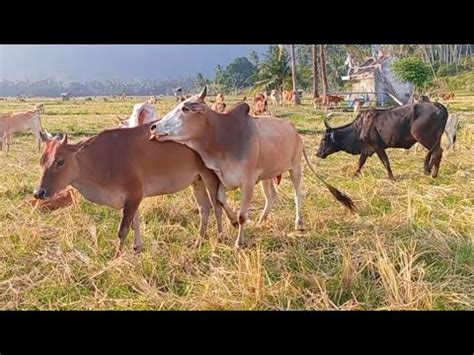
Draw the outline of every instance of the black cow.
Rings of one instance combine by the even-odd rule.
[[[353,155],[360,155],[359,165],[355,175],[359,174],[368,157],[376,153],[386,168],[390,179],[394,179],[388,158],[385,152],[385,148],[403,148],[408,149],[418,142],[429,150],[424,162],[424,174],[432,174],[432,177],[437,177],[442,156],[442,150],[440,145],[441,137],[445,128],[448,115],[446,107],[438,103],[422,102],[389,109],[371,109],[361,112],[354,121],[341,127],[331,128],[325,119],[326,132],[320,144],[317,156],[323,159],[332,154],[341,150]]]

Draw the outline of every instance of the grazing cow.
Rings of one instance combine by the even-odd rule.
[[[263,180],[267,182],[266,204],[260,220],[265,220],[274,202],[271,179],[280,175],[284,172],[290,171],[295,193],[296,213],[295,228],[299,230],[303,229],[303,220],[301,215],[302,199],[301,180],[302,176],[301,165],[302,153],[309,164],[302,140],[298,134],[293,123],[273,117],[263,117],[255,119],[249,115],[250,107],[245,103],[237,104],[224,114],[213,112],[204,102],[207,89],[206,86],[201,93],[179,104],[161,120],[150,126],[151,139],[155,138],[160,141],[172,140],[188,146],[200,155],[207,167],[215,171],[221,183],[217,197],[218,202],[225,198],[225,190],[233,190],[239,187],[242,191],[242,199],[239,217],[239,233],[235,243],[236,248],[241,247],[244,241],[244,225],[247,220],[251,200],[256,183]],[[352,200],[324,182],[333,194],[350,209],[354,209]]]
[[[272,105],[277,106],[280,104],[281,99],[279,91],[275,89],[274,88],[271,92],[270,97],[270,101]]]
[[[326,94],[324,98],[324,103],[326,106],[326,108],[330,108],[331,107],[336,108],[340,102],[344,100],[344,98],[340,96],[334,95]]]
[[[361,112],[354,121],[341,127],[331,128],[325,119],[326,132],[320,144],[317,156],[323,159],[332,154],[341,150],[353,155],[360,155],[359,165],[355,175],[359,174],[368,156],[372,156],[375,152],[386,168],[390,179],[394,179],[388,158],[385,152],[385,148],[401,148],[410,149],[417,141],[429,150],[424,163],[424,174],[432,174],[432,177],[437,177],[442,156],[442,150],[440,144],[441,137],[443,133],[448,115],[447,109],[439,103],[416,103],[390,109],[371,109]]]
[[[11,113],[4,115],[0,115],[0,146],[2,151],[4,142],[6,143],[6,150],[8,153],[12,134],[16,133],[21,133],[31,131],[36,136],[38,143],[38,152],[41,147],[41,141],[40,132],[42,129],[40,114],[41,107],[38,107],[39,110],[16,113]]]
[[[87,97],[87,99],[86,97],[84,101],[92,101],[94,100],[90,97]]]
[[[132,113],[130,117],[123,119],[118,117],[119,121],[120,119],[119,128],[135,127],[142,124],[149,123],[155,120],[159,119],[154,106],[146,103],[140,103],[134,105]]]
[[[185,146],[172,142],[160,143],[148,140],[150,125],[142,125],[134,128],[107,130],[76,144],[68,144],[66,135],[61,135],[51,138],[41,132],[41,137],[46,143],[40,162],[43,170],[38,188],[34,191],[34,197],[38,199],[50,198],[67,186],[72,185],[87,199],[96,203],[118,209],[123,209],[123,215],[118,234],[119,240],[117,256],[122,252],[125,239],[133,222],[135,233],[134,249],[140,252],[142,245],[139,224],[139,216],[138,209],[141,202],[145,197],[174,193],[181,191],[191,185],[198,204],[201,217],[199,235],[202,239],[206,232],[211,205],[215,210],[218,232],[222,235],[222,212],[221,205],[216,203],[219,181],[215,173],[206,168],[198,154]],[[223,206],[231,221],[235,226],[237,222],[235,214],[224,202]]]

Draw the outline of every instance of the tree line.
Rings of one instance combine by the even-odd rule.
[[[271,45],[266,52],[260,55],[252,51],[248,57],[238,57],[226,66],[218,65],[215,69],[214,78],[207,78],[201,72],[192,78],[172,78],[160,80],[136,80],[129,82],[114,80],[81,82],[65,82],[57,80],[27,81],[10,81],[4,80],[0,82],[0,96],[16,96],[20,95],[41,96],[58,96],[65,91],[74,96],[118,95],[123,94],[140,96],[165,94],[172,94],[177,87],[182,87],[184,91],[198,90],[207,84],[212,92],[235,93],[244,90],[286,90],[299,89],[310,92],[314,97],[346,89],[349,84],[340,78],[348,73],[345,63],[348,53],[360,64],[369,57],[375,55],[373,45]],[[453,75],[472,70],[473,60],[472,45],[385,45],[377,46],[406,62],[397,64],[396,71],[403,80],[417,79],[416,85],[425,87],[429,82],[436,82],[437,78]],[[416,66],[416,74],[412,72]]]

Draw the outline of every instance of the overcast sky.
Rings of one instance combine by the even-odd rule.
[[[48,78],[77,81],[115,79],[131,80],[135,78],[146,79],[155,79],[171,77],[185,77],[200,72],[209,77],[213,77],[215,67],[220,64],[225,66],[237,56],[246,56],[253,50],[262,53],[267,49],[268,45],[0,45],[0,80],[39,80]]]

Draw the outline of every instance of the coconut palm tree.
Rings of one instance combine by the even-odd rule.
[[[317,49],[316,45],[312,45],[312,49],[313,71],[313,98],[315,98],[319,97],[318,82],[318,72],[317,53]]]
[[[293,87],[293,91],[294,93],[293,98],[295,105],[300,105],[301,103],[300,98],[298,94],[297,88],[296,73],[296,65],[295,50],[294,45],[290,45],[291,57],[292,80]]]
[[[321,73],[323,88],[323,95],[325,96],[328,92],[329,91],[328,86],[327,72],[326,65],[326,50],[325,45],[320,45],[320,59]]]

